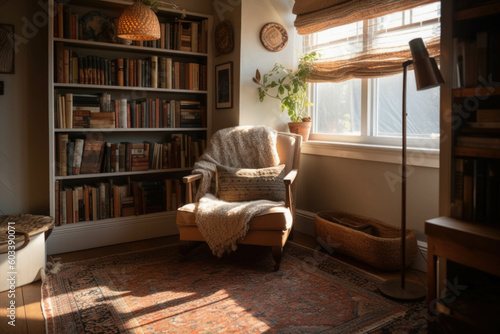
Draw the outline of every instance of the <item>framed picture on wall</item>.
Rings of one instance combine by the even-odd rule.
[[[8,24],[0,24],[0,73],[13,74],[15,70],[14,61],[14,25]]]
[[[223,109],[232,108],[233,104],[232,97],[232,62],[229,62],[217,65],[216,65],[215,69],[216,91],[216,109]]]

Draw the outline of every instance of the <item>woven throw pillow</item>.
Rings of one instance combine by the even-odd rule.
[[[221,166],[216,166],[216,196],[220,199],[229,202],[247,201],[264,199],[274,201],[285,201],[285,186],[283,181],[285,174],[285,165],[278,166],[258,169],[246,169]]]

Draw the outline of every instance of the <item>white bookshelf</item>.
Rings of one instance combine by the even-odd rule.
[[[49,145],[50,215],[55,218],[56,210],[55,182],[61,182],[69,186],[90,184],[106,180],[122,180],[128,178],[139,180],[141,177],[160,180],[172,177],[180,177],[189,173],[191,168],[156,169],[145,171],[133,171],[62,176],[57,175],[57,136],[62,133],[71,136],[90,134],[98,134],[108,142],[140,142],[144,141],[165,142],[173,134],[195,134],[200,138],[208,139],[211,127],[213,66],[211,39],[210,32],[206,42],[207,52],[193,52],[75,39],[54,37],[54,20],[50,20],[48,32],[49,108]],[[55,127],[56,94],[72,93],[87,94],[105,93],[111,94],[112,99],[128,97],[132,100],[137,97],[156,98],[170,100],[192,100],[199,101],[206,106],[207,112],[206,118],[207,126],[202,128],[145,128],[69,129]],[[129,57],[170,57],[179,61],[191,62],[207,65],[207,90],[174,89],[109,85],[93,85],[56,82],[56,58],[55,49],[56,43],[63,43],[64,47],[84,54],[89,54],[109,59]],[[79,250],[138,240],[171,235],[179,233],[175,224],[176,210],[97,220],[84,221],[56,226],[47,241],[47,254],[53,254]],[[112,0],[92,1],[73,0],[66,3],[74,13],[78,13],[81,20],[87,12],[100,11],[112,19],[117,18],[125,7],[131,5],[132,1]],[[212,31],[213,20],[211,16],[192,12],[186,12],[186,20],[207,21],[208,32]],[[160,7],[157,14],[163,20],[173,20],[180,17],[180,13],[170,8]],[[49,0],[49,8],[58,8],[54,0]]]

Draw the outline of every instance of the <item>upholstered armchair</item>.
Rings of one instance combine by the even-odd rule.
[[[271,246],[273,257],[275,261],[275,270],[279,269],[284,246],[293,228],[295,213],[296,191],[296,185],[295,181],[298,173],[301,144],[302,137],[295,134],[275,132],[271,142],[278,158],[276,166],[249,166],[217,166],[212,178],[211,188],[217,196],[208,195],[200,198],[199,194],[195,197],[195,189],[200,191],[200,181],[208,174],[198,173],[196,165],[192,175],[184,176],[183,180],[186,185],[186,204],[178,209],[176,222],[180,233],[180,251],[186,256],[194,242],[205,242],[206,227],[197,224],[197,218],[207,196],[215,203],[219,203],[220,198],[237,201],[227,205],[233,205],[229,211],[239,210],[239,203],[248,210],[253,211],[264,205],[259,212],[251,217],[242,236],[237,238],[236,244],[245,244],[267,246]],[[271,176],[271,182],[278,180],[282,183],[282,200],[276,205],[269,205],[268,201],[255,198],[251,201],[237,202],[252,194],[251,193],[260,186],[255,184],[255,178],[241,179],[239,174],[252,173],[260,173],[267,177],[267,171],[266,167],[272,167],[271,170],[277,169],[281,177]],[[246,140],[243,150],[230,142],[232,132],[225,129],[225,134],[221,139],[216,132],[212,138],[207,150],[218,150],[210,146],[218,143],[231,149],[236,148],[234,152],[229,154],[243,155],[239,160],[247,160],[248,153],[264,151],[263,145],[257,141],[253,145],[251,140]],[[219,235],[229,233],[232,228],[224,225],[227,217],[229,221],[229,213],[219,227]],[[227,176],[235,169],[236,180],[231,186],[225,187],[225,181],[231,182],[232,176]],[[206,213],[202,218],[198,217],[198,224],[207,217]],[[229,188],[229,192],[222,193]],[[215,137],[219,140],[214,143]],[[237,189],[240,184],[242,189]],[[225,157],[224,152],[220,156]],[[267,195],[265,188],[264,195]],[[242,128],[237,126],[237,130]],[[259,138],[263,136],[259,134]]]

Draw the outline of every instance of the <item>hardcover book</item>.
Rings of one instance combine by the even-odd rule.
[[[87,138],[85,142],[82,161],[80,171],[81,174],[90,174],[99,173],[101,169],[101,165],[104,151],[104,141],[96,140]]]

